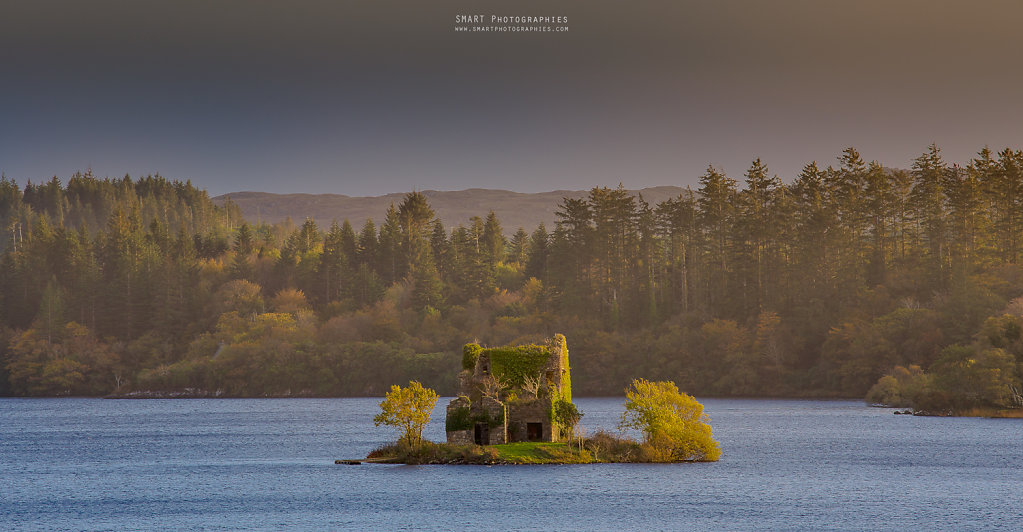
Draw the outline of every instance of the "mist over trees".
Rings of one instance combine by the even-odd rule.
[[[694,394],[862,397],[882,376],[894,382],[913,367],[950,387],[967,386],[952,368],[989,366],[999,371],[975,371],[987,391],[983,403],[1008,405],[1016,400],[1023,364],[1023,266],[1023,151],[984,149],[964,166],[947,163],[933,144],[906,170],[889,169],[849,148],[829,167],[807,164],[798,176],[783,182],[758,158],[740,178],[709,167],[696,188],[654,206],[621,188],[593,188],[585,199],[564,199],[557,207],[557,224],[531,232],[504,227],[492,212],[446,228],[417,191],[360,228],[343,220],[321,228],[314,221],[250,224],[230,202],[218,207],[195,186],[158,177],[101,179],[85,174],[24,187],[0,178],[0,350],[0,391],[18,395],[97,394],[139,389],[206,389],[233,395],[381,395],[392,383],[416,380],[447,394],[454,390],[461,345],[474,340],[491,345],[534,342],[559,331],[572,340],[575,381],[585,394],[616,394],[635,377],[672,381]]]

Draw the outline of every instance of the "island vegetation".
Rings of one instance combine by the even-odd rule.
[[[411,381],[406,389],[394,384],[380,404],[381,413],[374,417],[375,426],[387,425],[396,427],[400,431],[399,443],[414,449],[422,445],[422,432],[432,416],[433,409],[439,397],[435,391],[424,387],[417,381]]]
[[[4,176],[0,184],[0,395],[74,395],[343,396],[384,394],[392,383],[416,379],[444,394],[455,393],[461,345],[470,338],[489,345],[537,343],[557,330],[575,338],[575,378],[592,394],[619,394],[632,374],[674,382],[699,395],[831,397],[864,397],[877,384],[871,400],[949,412],[1020,408],[1023,313],[1023,151],[984,149],[964,164],[949,164],[932,145],[905,170],[890,168],[846,148],[831,167],[808,163],[799,175],[779,179],[755,159],[740,183],[710,167],[694,189],[654,205],[620,187],[592,189],[587,197],[560,202],[555,226],[513,231],[485,209],[470,220],[437,220],[424,194],[413,193],[360,228],[350,226],[341,211],[332,225],[246,220],[230,201],[219,206],[192,184],[159,177],[100,179],[88,173],[21,186]]]
[[[422,427],[429,422],[437,394],[413,381],[406,389],[395,385],[381,404],[382,413],[376,417],[378,422],[398,427],[400,435],[396,442],[384,445],[372,451],[365,460],[378,463],[427,464],[541,464],[714,462],[721,456],[719,444],[713,439],[709,418],[703,411],[703,406],[692,397],[679,391],[674,383],[636,379],[625,392],[627,398],[618,433],[601,430],[589,436],[571,433],[561,441],[521,441],[493,444],[457,443],[438,443],[422,440]],[[624,435],[630,429],[639,431],[644,436],[640,442]],[[342,464],[356,461],[337,460]]]

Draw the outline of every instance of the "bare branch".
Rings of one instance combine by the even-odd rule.
[[[544,379],[542,378],[542,374],[538,374],[534,376],[524,376],[523,381],[522,390],[537,399],[544,383]]]
[[[488,397],[499,401],[503,392],[508,389],[510,385],[506,379],[492,375],[488,375],[478,380],[481,393],[484,397]]]

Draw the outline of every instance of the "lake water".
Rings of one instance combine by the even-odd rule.
[[[704,400],[724,456],[720,462],[700,464],[623,464],[544,466],[467,466],[333,465],[334,458],[358,458],[395,436],[389,428],[372,425],[378,399],[146,400],[54,399],[0,399],[0,530],[277,529],[346,530],[490,530],[531,529],[573,530],[924,529],[1023,529],[1023,420],[894,416],[889,409],[868,408],[856,401]],[[614,427],[622,408],[622,399],[577,398],[586,430]],[[443,398],[425,436],[436,441],[443,440]]]

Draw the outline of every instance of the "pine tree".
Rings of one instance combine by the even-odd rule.
[[[834,287],[835,265],[840,236],[837,227],[838,212],[832,197],[832,192],[825,179],[825,172],[819,169],[815,162],[805,166],[789,188],[793,207],[793,276],[798,280],[792,284],[795,300],[808,321],[821,319],[816,314],[826,307],[823,303],[833,297]]]
[[[375,268],[383,281],[388,285],[393,284],[405,276],[405,264],[401,259],[401,226],[397,209],[393,204],[387,210],[384,223],[381,227],[378,238],[378,245],[376,251],[377,264]]]
[[[941,158],[940,151],[936,144],[931,144],[926,152],[914,160],[912,173],[913,185],[910,201],[914,217],[923,239],[924,265],[937,282],[937,287],[945,287],[949,270],[947,223],[944,208],[944,185],[948,180],[947,174],[949,169]]]
[[[835,295],[852,301],[866,283],[866,274],[869,255],[867,230],[868,204],[866,192],[867,170],[866,164],[856,149],[849,146],[839,158],[840,165],[838,169],[829,168],[824,174],[826,182],[832,191],[832,198],[838,217],[836,256],[837,277],[839,281]]]
[[[378,245],[376,229],[372,219],[367,219],[360,232],[357,243],[358,247],[356,255],[356,262],[361,265],[368,265],[372,268],[378,264],[377,251]]]
[[[510,262],[524,267],[529,254],[529,235],[523,227],[519,227],[513,235],[508,244],[506,251],[506,259]]]
[[[777,249],[776,239],[779,228],[776,218],[781,184],[776,176],[770,177],[768,168],[758,159],[754,160],[746,174],[746,188],[738,196],[739,212],[736,221],[736,226],[740,252],[735,266],[741,270],[742,285],[743,317],[759,315],[763,308],[766,299],[764,274],[769,268],[770,255]]]
[[[252,275],[251,255],[254,251],[255,245],[255,240],[254,235],[250,227],[247,223],[242,223],[235,237],[234,248],[234,257],[231,268],[231,274],[234,279],[250,279]]]
[[[892,239],[890,235],[891,227],[894,223],[896,204],[893,181],[889,173],[876,161],[872,161],[867,168],[865,179],[866,224],[870,238],[869,262],[866,276],[867,284],[873,286],[883,282],[893,255],[890,245]]]
[[[981,197],[978,174],[971,168],[963,168],[955,164],[946,174],[943,189],[945,194],[950,244],[949,248],[952,274],[962,279],[970,273],[975,264],[976,242],[976,233],[984,223],[981,207]]]
[[[485,223],[480,217],[476,216],[470,219],[471,223],[467,233],[468,240],[463,250],[467,268],[467,278],[470,284],[469,295],[474,298],[483,299],[492,295],[495,289],[494,269],[487,254],[484,241]]]
[[[1021,232],[1023,221],[1023,153],[1006,148],[998,153],[998,162],[994,172],[994,178],[986,188],[989,196],[993,196],[993,218],[995,231],[997,235],[997,247],[1001,252],[1001,259],[1013,264],[1018,263]]]
[[[549,254],[550,238],[542,221],[531,235],[528,248],[528,257],[525,268],[525,274],[527,278],[535,278],[540,280],[545,283],[549,283],[548,268],[548,260]]]
[[[348,219],[344,219],[341,228],[341,250],[346,259],[350,267],[357,261],[358,252],[359,248],[358,239]]]
[[[552,282],[563,290],[565,304],[570,311],[577,312],[591,307],[590,303],[593,298],[593,258],[600,253],[592,236],[593,230],[593,213],[590,203],[583,199],[563,198],[556,211],[557,223],[554,236],[551,240],[549,264]]]
[[[912,178],[909,172],[902,170],[894,170],[892,174],[892,191],[895,240],[895,253],[901,263],[908,260],[907,252],[908,247],[917,237],[912,221],[913,217],[911,209],[911,202]]]
[[[433,260],[442,279],[446,280],[450,280],[453,274],[453,251],[451,242],[448,240],[447,233],[440,219],[436,219],[433,224],[430,240],[430,245],[433,255]]]
[[[499,220],[494,212],[490,211],[487,216],[484,223],[482,237],[482,248],[485,259],[492,271],[504,258],[506,242]]]
[[[663,254],[661,250],[661,242],[657,235],[657,224],[655,211],[640,194],[636,199],[635,232],[637,236],[636,251],[630,263],[630,272],[627,279],[631,280],[630,303],[636,310],[628,314],[633,318],[628,321],[635,326],[659,322],[658,287],[657,274],[660,268],[658,263]]]
[[[402,253],[404,261],[404,272],[414,275],[417,268],[428,260],[432,262],[431,251],[429,245],[429,235],[428,231],[434,219],[434,212],[423,194],[419,192],[413,192],[406,195],[404,201],[399,205],[397,213],[401,228]]]
[[[430,309],[438,309],[443,307],[443,284],[430,254],[424,254],[412,272],[412,300],[414,307],[417,311],[426,311]]]
[[[319,283],[322,291],[313,292],[313,299],[325,303],[340,300],[348,290],[344,285],[345,275],[348,268],[348,259],[344,252],[344,237],[340,227],[335,220],[332,224],[324,240],[323,249],[318,265],[317,275],[319,279]]]
[[[657,205],[655,210],[659,237],[664,243],[664,254],[660,264],[663,281],[663,293],[660,298],[663,306],[672,312],[688,312],[691,304],[691,280],[690,271],[694,262],[691,252],[696,235],[696,202],[692,190],[687,190],[675,198],[671,198]]]
[[[734,253],[732,225],[734,221],[736,181],[709,166],[707,171],[700,179],[697,220],[701,233],[702,254],[707,265],[707,271],[703,284],[702,295],[708,310],[716,315],[728,315],[729,311],[730,287],[728,281],[732,269],[731,259]]]

